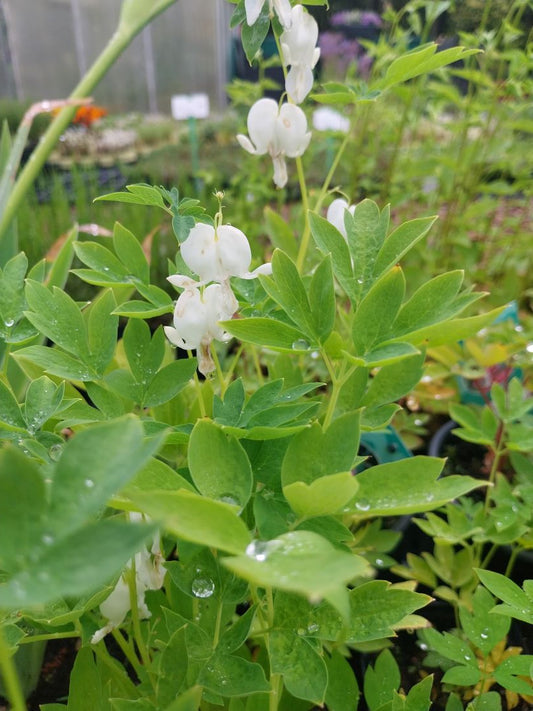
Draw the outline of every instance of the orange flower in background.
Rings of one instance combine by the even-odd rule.
[[[89,128],[95,121],[107,115],[108,111],[103,107],[92,105],[83,105],[78,108],[72,121],[72,124],[82,126]],[[62,109],[60,108],[53,110],[51,114],[56,115]]]
[[[107,110],[102,107],[90,105],[86,106],[80,106],[77,110],[72,122],[73,124],[87,126],[85,127],[90,127],[93,122],[107,115]]]

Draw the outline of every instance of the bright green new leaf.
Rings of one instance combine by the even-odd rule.
[[[75,252],[79,259],[91,269],[96,271],[105,279],[117,284],[128,284],[132,281],[129,278],[130,274],[129,270],[122,263],[109,249],[95,242],[84,242],[74,244]],[[74,270],[74,272],[82,276],[84,270]]]
[[[14,356],[24,369],[26,360],[42,368],[41,373],[43,372],[73,381],[80,381],[95,380],[99,377],[97,373],[74,357],[65,353],[58,349],[54,348],[35,345],[37,346],[30,346],[17,350]]]
[[[355,299],[358,303],[374,282],[373,274],[376,257],[385,239],[389,224],[390,210],[388,205],[381,213],[377,204],[371,200],[365,199],[356,205],[353,217],[348,213],[344,217],[348,243],[353,263]]]
[[[93,202],[102,201],[110,201],[119,202],[142,205],[150,205],[167,209],[160,191],[157,188],[149,185],[141,184],[126,185],[127,192],[117,192],[99,196]]]
[[[477,569],[476,572],[481,581],[486,588],[504,603],[496,606],[492,608],[492,612],[518,619],[533,625],[533,595],[529,595],[510,579],[505,576],[493,571]]]
[[[284,487],[283,492],[294,512],[301,518],[309,518],[337,513],[347,503],[355,496],[358,488],[357,478],[349,471],[322,477],[317,479],[308,484],[301,481],[296,481]]]
[[[199,419],[196,424],[190,436],[188,452],[188,463],[193,481],[201,493],[213,499],[236,505],[242,510],[245,506],[251,495],[253,481],[252,469],[247,454],[237,439],[224,433],[221,428],[211,421],[206,419]]]
[[[283,487],[285,487],[295,482],[304,482],[308,485],[315,480],[327,475],[350,471],[357,455],[359,444],[359,412],[349,412],[335,419],[324,432],[319,422],[314,424],[291,439],[282,464],[281,475]]]

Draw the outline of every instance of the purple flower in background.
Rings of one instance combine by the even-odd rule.
[[[363,11],[353,10],[351,11],[343,11],[332,14],[330,22],[332,26],[337,27],[341,26],[360,25],[364,27],[371,27],[382,28],[382,19],[377,13],[370,11]]]

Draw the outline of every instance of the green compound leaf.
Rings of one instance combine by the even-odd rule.
[[[319,599],[335,593],[354,577],[367,571],[368,563],[362,558],[338,549],[321,536],[313,532],[300,530],[284,534],[270,541],[256,541],[248,547],[246,555],[224,559],[223,563],[238,575],[258,585],[272,587],[299,593],[313,599]]]
[[[244,319],[233,319],[229,321],[221,321],[220,325],[232,335],[243,341],[278,350],[291,352],[311,350],[312,345],[306,339],[305,334],[293,327],[283,322],[274,319],[262,317],[253,317]]]
[[[188,461],[192,479],[201,493],[214,499],[237,505],[240,509],[244,508],[250,497],[252,491],[253,477],[251,466],[247,454],[237,439],[227,434],[216,424],[203,418],[197,422],[190,436],[188,452]]]
[[[416,456],[407,459],[371,467],[356,476],[360,487],[355,500],[350,504],[351,512],[359,518],[367,518],[386,515],[399,515],[433,510],[458,497],[486,484],[470,477],[454,475],[438,478],[444,465],[444,460],[432,457]]]
[[[286,688],[293,696],[322,705],[326,692],[328,681],[328,674],[326,665],[323,658],[309,641],[294,632],[273,630],[269,636],[269,654],[272,673],[282,675]]]
[[[131,498],[141,510],[152,518],[161,521],[169,532],[185,540],[219,549],[237,555],[244,552],[251,539],[248,529],[235,511],[235,506],[200,496],[192,492],[181,490],[176,492],[162,491],[135,493],[131,492]]]

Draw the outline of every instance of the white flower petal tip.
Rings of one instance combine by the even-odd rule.
[[[261,265],[254,270],[242,276],[242,278],[247,279],[252,279],[256,278],[260,275],[264,275],[268,276],[272,274],[272,267],[271,263],[266,263]]]
[[[236,137],[241,147],[249,153],[254,155],[258,154],[256,149],[248,137],[248,136],[239,133]]]
[[[174,274],[167,277],[167,281],[168,281],[173,285],[179,288],[187,289],[196,288],[202,284],[194,280],[190,277],[185,275]]]
[[[323,131],[331,130],[346,133],[349,131],[350,125],[350,121],[338,112],[326,106],[315,109],[313,116],[313,126],[316,130]]]

